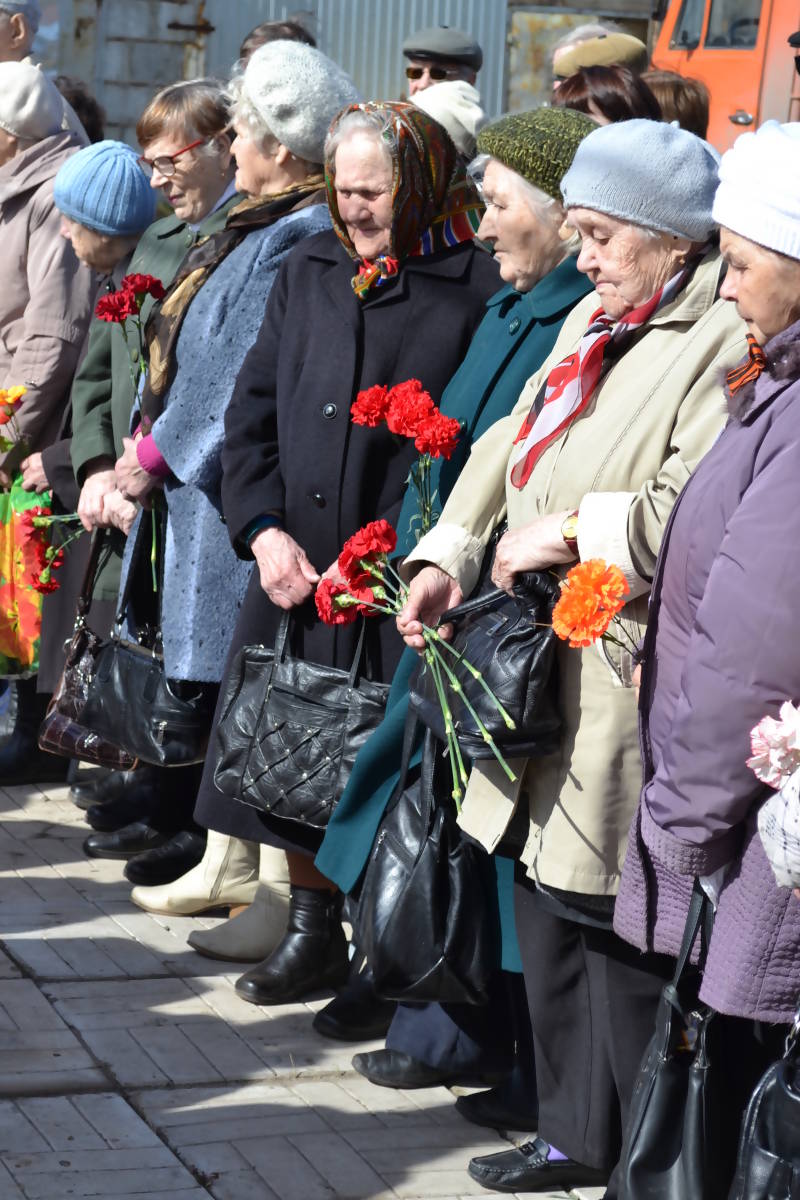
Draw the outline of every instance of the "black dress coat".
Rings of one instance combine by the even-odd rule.
[[[242,536],[254,520],[265,513],[280,513],[284,529],[301,545],[320,574],[332,564],[345,540],[368,521],[382,517],[394,523],[399,513],[409,468],[417,453],[411,440],[398,441],[385,427],[371,429],[352,425],[349,408],[359,390],[378,384],[392,385],[416,377],[437,402],[464,356],[484,313],[486,300],[498,289],[498,271],[492,259],[471,242],[437,255],[407,259],[395,281],[360,301],[350,286],[355,266],[331,230],[304,240],[286,259],[271,292],[260,332],[243,365],[227,411],[222,490],[223,511],[234,548],[243,557],[253,557]],[[197,820],[209,829],[313,853],[320,838],[300,834],[219,793],[213,784],[215,733],[214,728],[196,812]],[[319,621],[311,602],[294,611],[291,630],[292,652],[315,662],[349,668],[356,648],[357,626],[327,627]],[[272,644],[281,612],[262,592],[256,570],[250,584],[228,657],[250,642]],[[403,647],[392,621],[368,621],[368,656],[373,678],[390,681]]]

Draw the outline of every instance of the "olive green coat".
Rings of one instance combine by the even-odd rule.
[[[73,466],[78,483],[83,486],[90,462],[100,457],[115,461],[122,453],[122,438],[129,435],[134,396],[131,366],[138,354],[135,348],[129,349],[119,326],[93,319],[86,355],[74,379],[71,396],[73,433],[71,451]],[[242,198],[235,195],[215,211],[195,230],[173,216],[156,221],[142,235],[128,267],[128,273],[152,274],[166,286],[173,279],[189,248],[200,238],[223,228],[230,207]],[[97,599],[117,599],[122,543],[120,537],[115,553],[104,568],[95,589]],[[148,295],[141,310],[145,323],[154,302]]]

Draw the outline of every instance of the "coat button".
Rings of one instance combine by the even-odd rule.
[[[315,505],[319,508],[324,508],[326,504],[326,500],[322,494],[318,492],[309,493],[308,497],[312,502]]]
[[[521,319],[518,317],[514,317],[510,322],[508,328],[510,333],[512,334],[516,333],[519,329],[521,325]]]
[[[323,416],[327,419],[334,419],[337,413],[337,406],[333,403],[330,402],[325,404],[322,410]]]

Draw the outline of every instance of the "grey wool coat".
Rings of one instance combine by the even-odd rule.
[[[252,561],[242,561],[233,550],[221,514],[220,494],[225,412],[243,362],[261,327],[266,302],[279,267],[290,250],[302,239],[330,227],[328,206],[320,203],[286,215],[268,227],[255,229],[222,261],[198,293],[186,313],[176,345],[177,369],[165,399],[165,409],[152,426],[153,440],[172,471],[163,488],[168,512],[163,590],[161,602],[165,671],[170,678],[219,683],[223,665],[252,569]],[[136,528],[128,539],[123,569],[123,589]]]
[[[664,538],[652,590],[640,703],[641,737],[645,763],[645,785],[631,831],[614,918],[616,932],[641,949],[677,955],[694,879],[725,870],[700,996],[715,1009],[731,1016],[778,1022],[791,1021],[800,993],[800,901],[775,881],[756,828],[757,812],[768,791],[747,766],[751,729],[766,715],[776,716],[783,700],[800,700],[800,655],[797,636],[800,522],[800,328],[799,321],[767,344],[768,370],[731,399],[731,419],[680,495]]]

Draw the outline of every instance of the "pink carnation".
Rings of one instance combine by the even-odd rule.
[[[764,717],[750,733],[752,756],[746,760],[746,764],[763,783],[777,789],[800,767],[800,710],[787,700],[781,707],[778,719],[768,716]]]

